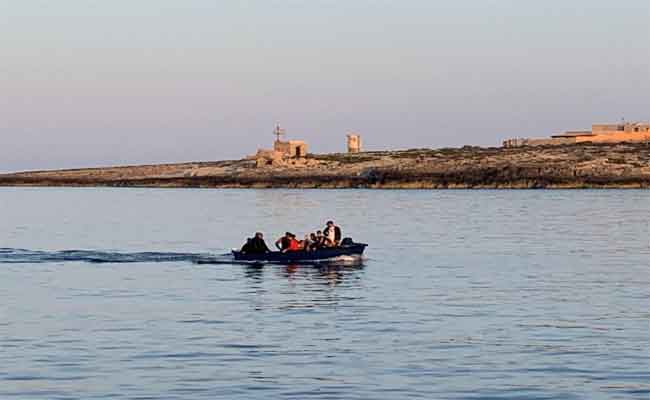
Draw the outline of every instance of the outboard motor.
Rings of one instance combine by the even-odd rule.
[[[349,246],[354,244],[353,238],[347,237],[343,239],[340,244],[342,246]]]

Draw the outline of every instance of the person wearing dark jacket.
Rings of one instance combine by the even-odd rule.
[[[317,249],[321,248],[326,247],[326,241],[325,236],[324,236],[322,231],[320,230],[318,230],[316,234],[316,238],[315,242],[316,244],[315,248]]]
[[[281,251],[287,250],[289,248],[293,234],[289,232],[286,232],[285,235],[280,238],[275,242],[275,246]]]
[[[308,244],[309,246],[307,250],[312,251],[314,251],[321,247],[319,240],[316,233],[311,233],[309,236],[309,242]]]
[[[241,250],[243,253],[260,254],[266,253],[270,251],[265,242],[263,238],[263,234],[261,232],[257,232],[253,238],[249,238],[246,243]]]
[[[327,246],[334,247],[339,245],[342,237],[341,229],[335,225],[333,221],[328,221],[325,229],[323,232],[327,242]]]

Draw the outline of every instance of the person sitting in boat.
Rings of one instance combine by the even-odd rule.
[[[300,243],[296,238],[297,237],[293,234],[289,233],[289,239],[288,246],[287,248],[282,250],[283,253],[289,252],[298,251],[302,250]]]
[[[265,242],[263,238],[263,234],[261,232],[257,232],[253,238],[247,239],[247,243],[242,247],[241,251],[242,253],[259,254],[270,252],[270,251]]]
[[[316,233],[316,237],[315,246],[313,246],[317,249],[324,247],[325,247],[325,238],[322,231],[320,230],[319,229]]]
[[[305,251],[310,251],[312,246],[312,243],[310,234],[307,234],[303,237],[305,238],[301,241],[300,242],[300,248]]]
[[[308,249],[309,251],[313,251],[317,250],[320,246],[318,237],[316,233],[311,233],[309,236],[309,247]],[[322,231],[321,233],[321,238],[322,236]]]
[[[286,232],[285,235],[280,238],[275,242],[275,246],[281,251],[288,249],[290,242],[292,234],[290,232]]]
[[[333,221],[328,221],[325,229],[323,233],[326,239],[326,247],[335,247],[339,245],[341,240],[342,235],[341,230],[338,226],[335,225]]]

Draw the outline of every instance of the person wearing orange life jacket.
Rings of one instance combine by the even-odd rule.
[[[282,252],[286,252],[299,251],[301,250],[300,242],[297,240],[295,235],[289,233],[289,237],[288,246],[286,249],[282,250]]]

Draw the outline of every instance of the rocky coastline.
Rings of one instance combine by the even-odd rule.
[[[181,188],[306,188],[437,189],[491,189],[650,188],[650,145],[645,143],[587,144],[510,148],[490,148],[472,147],[369,152],[353,154],[315,154],[288,162],[281,166],[257,166],[254,160],[244,160],[115,167],[49,171],[35,171],[0,175],[0,186],[82,186]]]

